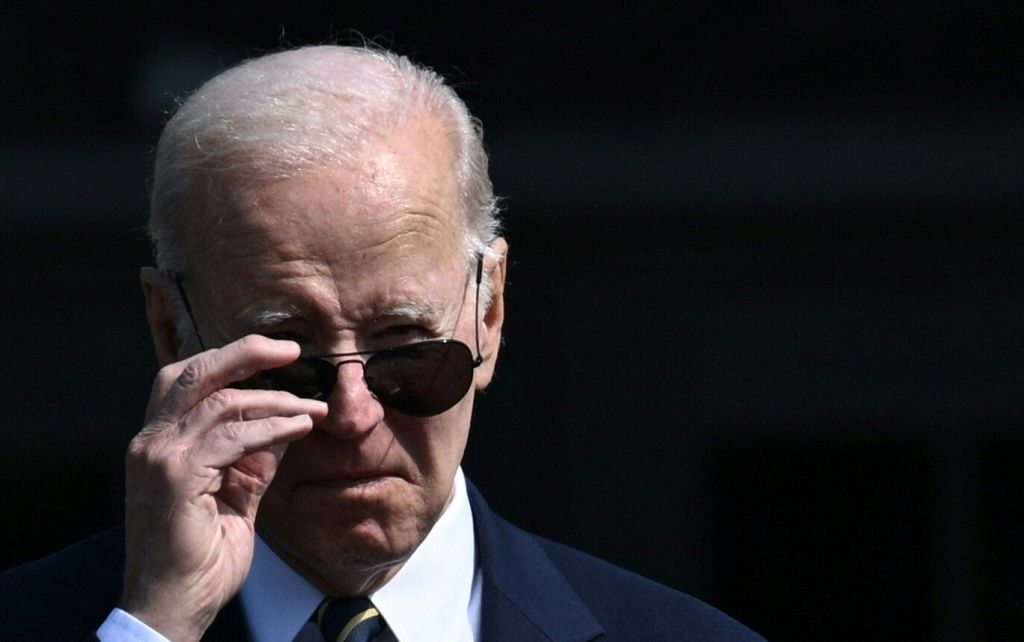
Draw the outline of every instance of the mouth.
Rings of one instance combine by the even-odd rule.
[[[307,481],[303,484],[318,488],[335,491],[354,490],[367,490],[384,485],[403,481],[402,477],[394,473],[377,471],[369,472],[363,472],[338,474],[315,478]]]

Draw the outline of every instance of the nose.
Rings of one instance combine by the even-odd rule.
[[[340,439],[355,439],[369,432],[384,419],[384,408],[368,389],[364,380],[363,362],[358,360],[345,360],[336,364],[337,381],[328,399],[329,411],[327,417],[318,424],[319,428]]]

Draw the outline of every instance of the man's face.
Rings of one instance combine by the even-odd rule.
[[[474,292],[463,244],[458,189],[448,140],[433,118],[413,120],[389,136],[367,143],[353,167],[320,169],[268,185],[220,187],[203,200],[198,233],[191,236],[186,249],[195,266],[190,277],[200,326],[217,346],[251,333],[296,340],[306,355],[381,349],[422,340],[453,337],[474,348]],[[359,363],[339,367],[338,381],[328,400],[330,414],[305,438],[290,445],[257,514],[258,531],[281,556],[326,591],[349,592],[377,582],[415,549],[450,500],[453,478],[466,446],[473,401],[473,390],[453,408],[435,417],[413,418],[383,407],[367,390]],[[487,385],[497,351],[487,348],[485,365],[475,371],[474,389]],[[498,344],[483,322],[481,339],[487,347]]]

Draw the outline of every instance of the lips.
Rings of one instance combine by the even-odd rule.
[[[333,472],[329,474],[314,477],[303,481],[302,485],[309,485],[332,489],[340,489],[360,487],[367,487],[391,481],[402,481],[404,478],[396,472],[390,471],[359,471]]]
[[[306,438],[290,445],[278,473],[279,482],[283,487],[341,489],[353,487],[365,487],[390,481],[404,481],[411,484],[416,477],[415,467],[402,452],[395,452],[393,444],[351,444],[330,438],[315,430]]]

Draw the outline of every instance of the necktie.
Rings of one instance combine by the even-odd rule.
[[[319,607],[312,618],[317,623],[326,642],[368,642],[388,627],[377,610],[367,598],[341,599],[333,599],[327,598]]]

